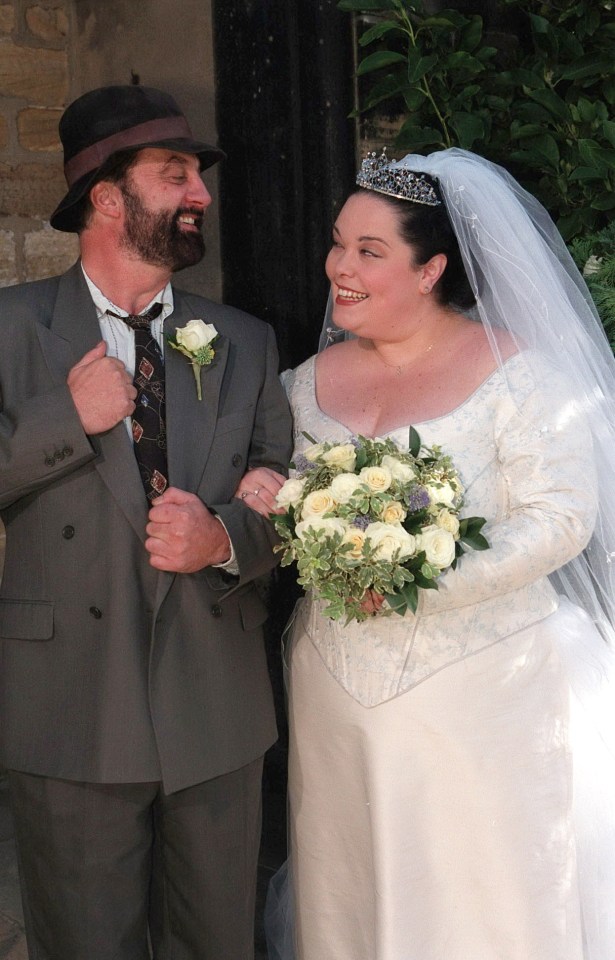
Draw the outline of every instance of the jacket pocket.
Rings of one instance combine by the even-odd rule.
[[[49,640],[53,637],[54,607],[53,602],[41,601],[27,601],[0,599],[0,638],[23,640]]]

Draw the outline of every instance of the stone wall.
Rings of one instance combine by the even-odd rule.
[[[70,0],[0,0],[0,286],[51,275],[63,270],[74,261],[77,249],[75,236],[59,234],[48,226],[48,216],[63,195],[65,188],[57,129],[58,120],[69,96],[69,64]]]

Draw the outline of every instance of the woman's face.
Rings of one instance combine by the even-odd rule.
[[[375,340],[402,340],[411,335],[418,310],[426,299],[420,292],[421,267],[414,267],[412,249],[401,237],[396,214],[387,202],[373,193],[362,192],[351,195],[340,212],[333,231],[333,244],[326,261],[326,272],[330,281],[333,300],[333,319],[337,325],[359,336]]]

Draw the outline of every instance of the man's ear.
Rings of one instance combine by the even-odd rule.
[[[123,211],[123,200],[121,191],[117,185],[109,181],[101,180],[94,185],[90,191],[90,199],[94,210],[105,217],[113,219],[120,219]]]

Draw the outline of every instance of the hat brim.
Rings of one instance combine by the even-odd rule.
[[[50,224],[54,229],[65,232],[76,232],[80,219],[78,215],[78,206],[90,189],[112,163],[115,154],[113,152],[101,166],[86,174],[74,183],[52,214],[50,218]],[[159,147],[195,155],[199,158],[200,170],[205,170],[227,156],[222,150],[199,141],[182,138],[177,138],[139,144],[125,148],[127,152],[135,152],[150,147]]]

